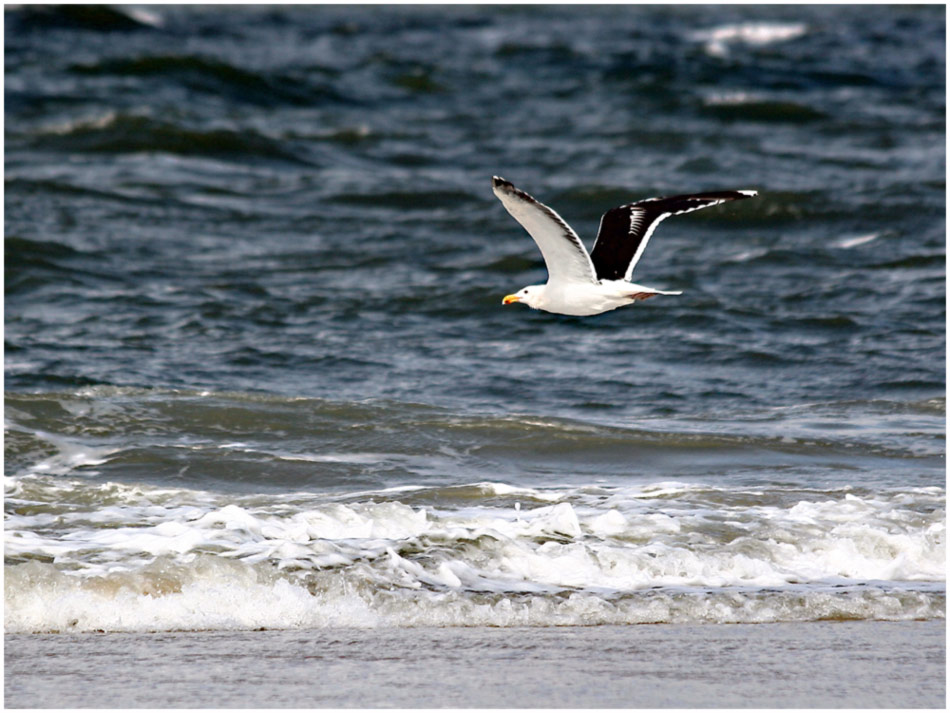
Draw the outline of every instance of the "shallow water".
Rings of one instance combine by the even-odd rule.
[[[339,628],[304,631],[230,632],[190,632],[77,635],[6,635],[5,703],[11,707],[94,707],[433,708],[942,708],[945,703],[945,622],[924,622],[867,622],[700,626],[696,625],[542,628],[396,628],[367,630]]]
[[[945,607],[945,23],[938,7],[152,7],[147,12],[32,8],[6,10],[5,263],[5,625],[8,632],[224,630],[331,627],[492,626],[943,619]],[[659,228],[634,276],[644,284],[684,293],[589,319],[567,318],[500,305],[501,296],[545,277],[534,244],[491,194],[491,175],[500,174],[558,210],[590,245],[603,211],[636,198],[706,189],[758,189],[758,198],[670,219]]]

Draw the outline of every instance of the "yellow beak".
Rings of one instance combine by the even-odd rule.
[[[502,301],[502,305],[507,305],[515,302],[519,302],[520,300],[518,296],[514,294],[512,294],[504,297]]]

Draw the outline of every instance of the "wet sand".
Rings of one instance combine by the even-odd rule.
[[[132,707],[333,707],[515,707],[628,707],[902,707],[945,707],[945,621],[831,622],[749,625],[661,625],[496,629],[492,628],[342,629],[240,632],[183,632],[146,634],[10,635],[5,636],[5,702],[7,708]]]

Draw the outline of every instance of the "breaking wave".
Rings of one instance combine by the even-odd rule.
[[[923,619],[944,617],[945,529],[942,488],[920,488],[860,496],[848,491],[756,490],[661,482],[639,487],[524,488],[495,482],[433,488],[407,486],[328,498],[305,493],[227,497],[211,492],[35,477],[8,485],[7,501],[15,509],[6,522],[5,621],[7,632],[406,626],[533,626],[676,622],[761,622],[833,619]],[[54,495],[64,504],[59,514],[31,514],[29,503]]]

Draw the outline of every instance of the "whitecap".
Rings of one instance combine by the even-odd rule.
[[[705,51],[712,56],[725,57],[728,53],[728,44],[739,43],[757,47],[798,38],[806,34],[809,28],[805,23],[795,22],[784,23],[778,22],[747,22],[743,23],[728,24],[712,28],[691,32],[688,37],[692,40],[705,43]]]
[[[844,238],[835,243],[836,247],[844,249],[848,249],[868,243],[875,240],[880,237],[881,233],[871,233],[869,234],[848,238]]]

